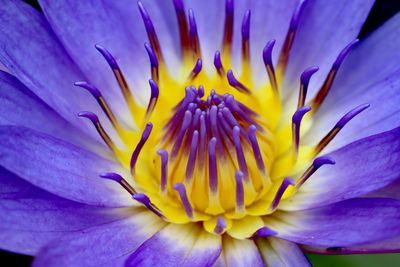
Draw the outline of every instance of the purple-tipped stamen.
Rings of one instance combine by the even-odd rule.
[[[156,206],[152,203],[151,202],[150,198],[146,195],[141,193],[135,193],[137,194],[133,194],[132,198],[136,200],[141,203],[151,211],[157,215],[158,216],[162,218],[164,218],[163,214],[162,214]]]
[[[192,117],[193,117],[191,112],[187,110],[184,115],[181,126],[181,128],[176,138],[175,144],[174,145],[172,149],[171,155],[171,159],[175,159],[176,157],[179,153],[180,152],[182,143],[188,128],[190,125],[192,121]]]
[[[115,59],[109,51],[100,45],[96,44],[95,47],[102,55],[105,59],[109,65],[112,69],[119,69],[119,67]]]
[[[217,71],[220,76],[225,76],[225,70],[222,64],[221,58],[220,51],[216,51],[214,57],[214,65]]]
[[[142,3],[138,0],[138,7],[142,17],[144,24],[148,37],[151,46],[154,50],[159,60],[162,60],[162,53],[158,38],[153,24],[149,15],[147,11],[144,7]]]
[[[232,0],[226,0],[225,9],[225,19],[224,28],[223,43],[222,48],[223,46],[223,53],[230,55],[231,51],[233,36],[234,15],[234,1]]]
[[[191,9],[188,10],[189,26],[189,34],[191,46],[192,49],[195,57],[200,58],[201,56],[200,46],[198,34],[197,26],[193,10]]]
[[[236,213],[242,213],[245,211],[244,194],[244,190],[243,183],[244,175],[242,171],[236,171],[235,173],[236,191],[236,205],[235,210],[236,208]]]
[[[307,168],[307,169],[298,180],[296,184],[296,188],[298,188],[304,184],[311,175],[315,173],[321,166],[326,165],[334,165],[335,163],[335,161],[330,157],[326,156],[323,156],[315,158],[311,166]]]
[[[117,173],[110,172],[108,173],[101,173],[100,176],[102,178],[111,180],[117,182],[131,195],[136,194],[136,190],[120,175]]]
[[[194,80],[201,71],[202,69],[202,61],[201,59],[197,59],[197,60],[194,67],[193,68],[188,78],[188,80],[192,81],[193,80]]]
[[[230,85],[231,86],[236,89],[240,92],[248,94],[251,94],[251,91],[239,81],[237,80],[232,71],[233,70],[228,70],[227,75],[228,82]]]
[[[346,124],[359,114],[370,106],[369,104],[363,104],[353,109],[344,115],[336,124],[331,130],[318,144],[315,149],[315,155],[319,154],[330,142],[340,131]]]
[[[181,46],[183,48],[182,51],[187,51],[190,47],[189,27],[186,19],[186,15],[183,1],[181,0],[173,0],[173,2],[178,22],[180,36]]]
[[[249,63],[250,53],[249,38],[250,40],[250,25],[251,11],[249,10],[247,10],[243,18],[242,25],[242,55],[244,62]]]
[[[270,40],[266,45],[263,50],[263,59],[267,72],[271,86],[273,90],[277,95],[278,93],[278,87],[274,66],[272,60],[272,52],[276,41],[274,40]]]
[[[317,72],[319,69],[318,67],[314,66],[315,67],[310,67],[303,71],[300,78],[300,87],[298,101],[297,109],[298,109],[304,106],[306,97],[307,96],[308,86],[311,78],[313,74]]]
[[[246,161],[243,150],[242,143],[240,137],[240,127],[238,126],[234,126],[232,131],[233,139],[235,146],[236,153],[237,157],[237,161],[239,166],[240,171],[242,171],[244,176],[244,180],[247,181],[249,180],[249,174]]]
[[[192,138],[190,149],[190,153],[188,159],[186,171],[186,182],[188,182],[188,184],[193,176],[194,169],[196,161],[196,156],[198,148],[199,138],[199,134],[197,130],[196,129],[193,133]]]
[[[298,152],[300,141],[300,128],[301,122],[305,114],[311,110],[311,107],[307,106],[306,106],[299,108],[294,114],[292,118],[292,142],[294,154],[294,158],[297,159]]]
[[[161,149],[162,150],[158,150],[157,153],[160,156],[161,160],[161,190],[162,192],[166,192],[167,188],[168,174],[168,151]]]
[[[218,172],[217,168],[216,149],[217,140],[214,136],[209,142],[208,150],[209,166],[209,184],[210,190],[212,193],[216,193],[218,189]]]
[[[154,80],[150,79],[149,82],[150,87],[151,89],[151,93],[149,103],[146,110],[146,116],[149,116],[153,111],[156,105],[158,99],[159,93],[159,89],[157,84]]]
[[[257,139],[256,134],[257,128],[255,125],[251,125],[248,130],[248,135],[252,148],[253,152],[257,165],[258,169],[264,174],[266,173],[265,171],[265,167],[264,163],[260,149]]]
[[[150,64],[151,70],[151,75],[153,80],[158,81],[159,79],[159,65],[157,57],[153,49],[149,43],[145,43],[144,45],[146,50],[149,57]]]
[[[340,67],[344,60],[353,48],[358,42],[360,40],[356,39],[349,44],[340,52],[332,66],[324,82],[320,88],[318,92],[311,102],[310,104],[313,108],[313,112],[315,113],[323,102],[328,94],[331,88],[337,73]]]
[[[218,219],[217,217],[217,222],[215,227],[214,229],[214,233],[217,234],[222,234],[226,228],[227,226],[227,225],[224,218],[223,217],[219,217]]]
[[[273,200],[270,207],[270,210],[275,210],[278,206],[283,196],[283,195],[289,186],[290,185],[294,186],[295,184],[295,183],[292,178],[288,177],[284,178]]]
[[[174,188],[178,193],[179,195],[184,208],[187,216],[191,219],[194,217],[192,205],[191,205],[187,195],[186,189],[183,183],[178,183],[176,184],[175,184]]]
[[[147,123],[145,129],[144,129],[140,140],[132,154],[130,164],[131,172],[134,176],[135,172],[135,166],[139,156],[140,152],[150,135],[153,127],[152,123],[148,122],[150,123]]]

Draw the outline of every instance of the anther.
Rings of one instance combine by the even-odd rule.
[[[150,79],[149,82],[150,87],[151,89],[151,93],[150,98],[146,111],[146,117],[150,117],[149,116],[153,111],[156,105],[158,99],[159,93],[159,89],[157,84],[154,80]]]
[[[101,124],[96,114],[92,113],[93,112],[84,111],[84,112],[77,113],[79,117],[83,117],[88,119],[92,122],[96,129],[99,134],[103,140],[112,151],[117,152],[118,152],[118,150],[105,130]]]
[[[310,105],[313,109],[313,113],[315,113],[323,102],[327,95],[328,95],[329,91],[331,88],[337,73],[341,65],[354,46],[358,43],[359,39],[356,39],[346,46],[339,54],[332,66],[324,82],[320,88],[317,94],[313,99],[310,104]]]
[[[163,214],[161,213],[157,207],[153,204],[148,196],[144,194],[140,193],[135,193],[137,194],[133,194],[132,198],[143,204],[143,205],[158,216],[162,218],[164,218]]]
[[[241,214],[245,212],[244,195],[244,191],[243,182],[244,176],[243,172],[239,171],[236,171],[235,175],[236,189],[236,203],[235,210],[236,214]]]
[[[201,56],[200,46],[197,28],[196,19],[195,21],[194,13],[192,9],[190,9],[188,10],[189,28],[189,34],[191,46],[192,49],[196,58],[200,58]]]
[[[239,81],[237,80],[232,71],[233,70],[228,70],[227,75],[228,82],[230,85],[231,86],[240,92],[248,94],[251,94],[251,91],[244,85]]]
[[[288,177],[287,177],[285,178],[284,178],[273,200],[271,204],[270,209],[271,211],[275,210],[278,206],[283,196],[283,195],[289,186],[290,185],[294,186],[295,184],[295,183],[292,178]]]
[[[197,59],[197,60],[194,67],[193,68],[188,78],[189,81],[193,81],[201,71],[202,69],[202,61],[201,59]]]
[[[135,166],[139,156],[140,152],[150,135],[153,127],[152,122],[151,124],[150,122],[146,124],[145,129],[144,129],[140,140],[132,154],[130,164],[131,174],[135,175]]]
[[[308,106],[304,106],[304,107],[299,108],[294,114],[292,118],[292,144],[294,156],[294,160],[296,160],[298,155],[298,151],[300,142],[300,126],[304,115],[312,109]]]
[[[191,142],[190,151],[187,164],[186,173],[186,182],[189,183],[193,175],[196,159],[197,150],[198,148],[199,138],[199,134],[197,130],[196,129],[193,133]]]
[[[278,87],[274,66],[272,60],[272,52],[276,41],[274,40],[270,40],[266,45],[263,50],[263,59],[264,63],[269,79],[272,88],[276,95],[278,95]]]
[[[254,125],[250,125],[249,129],[248,130],[248,135],[252,148],[253,152],[257,165],[258,169],[264,174],[265,174],[265,167],[264,163],[260,149],[257,139],[256,135],[257,127]]]
[[[318,144],[315,149],[315,155],[319,154],[339,132],[346,124],[356,116],[366,109],[371,105],[368,104],[363,104],[353,109],[344,115],[336,124],[331,130]]]
[[[250,32],[250,25],[251,11],[249,10],[247,10],[243,18],[242,25],[242,53],[243,61],[246,66],[245,70],[251,66],[249,66],[250,54],[250,48],[249,44]]]
[[[234,14],[234,1],[232,0],[226,0],[225,9],[225,22],[224,27],[223,44],[222,46],[224,55],[229,56],[231,53],[233,34]]]
[[[219,217],[217,220],[216,227],[215,225],[214,232],[216,234],[222,234],[226,228],[227,226],[227,225],[223,217]]]
[[[185,52],[190,48],[190,44],[189,29],[188,24],[186,18],[185,10],[183,1],[181,0],[173,0],[173,2],[175,10],[179,28],[180,38],[181,43],[182,51]]]
[[[305,183],[309,177],[313,174],[322,166],[327,164],[332,165],[336,164],[335,163],[335,161],[330,157],[326,156],[323,156],[315,158],[311,166],[307,168],[307,169],[298,180],[296,183],[296,187],[297,189]]]
[[[193,209],[188,198],[185,186],[181,183],[176,183],[178,184],[175,184],[174,188],[178,193],[184,208],[187,216],[191,219],[193,219]]]
[[[298,101],[297,109],[298,109],[304,106],[308,88],[309,83],[312,75],[320,69],[317,67],[310,67],[303,71],[302,75],[301,73],[300,82],[300,87]]]
[[[218,172],[217,168],[216,151],[217,140],[214,136],[209,142],[208,150],[209,168],[209,185],[211,193],[215,194],[217,192],[218,188]]]
[[[158,150],[157,153],[160,156],[161,160],[161,192],[166,193],[167,189],[168,171],[168,152],[165,150]]]
[[[217,71],[220,76],[225,76],[225,70],[222,64],[221,58],[220,51],[216,51],[214,57],[214,65]]]
[[[116,173],[112,173],[112,172],[110,173],[104,173],[100,174],[100,177],[103,178],[115,181],[119,183],[130,195],[136,194],[136,190],[120,175]]]
[[[240,127],[238,126],[234,126],[233,129],[232,134],[233,132],[233,141],[234,141],[237,158],[237,160],[240,171],[242,171],[244,176],[244,180],[247,181],[249,180],[249,174],[246,161],[244,154],[242,145],[240,137]]]
[[[158,81],[159,79],[159,65],[157,57],[153,49],[150,44],[146,43],[144,45],[149,57],[150,64],[151,68],[151,75],[153,80]]]

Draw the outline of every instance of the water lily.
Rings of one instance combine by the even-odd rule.
[[[294,1],[180,1],[94,1],[39,0],[43,14],[20,1],[14,0],[1,4],[0,59],[9,72],[0,72],[0,152],[1,192],[0,248],[35,256],[34,266],[309,266],[303,252],[335,254],[385,252],[397,252],[400,248],[400,205],[399,194],[400,162],[400,92],[399,15],[395,16],[360,43],[356,37],[372,5],[372,1]]]

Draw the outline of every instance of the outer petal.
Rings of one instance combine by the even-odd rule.
[[[322,83],[335,59],[341,50],[349,43],[356,38],[373,4],[374,0],[360,0],[350,1],[342,0],[334,1],[312,0],[306,2],[299,23],[299,25],[290,55],[283,87],[287,94],[293,93],[297,98],[298,92],[300,74],[308,67],[317,65],[320,69],[311,80],[309,88],[308,96],[312,96]]]
[[[267,266],[274,267],[311,266],[308,260],[303,253],[299,247],[295,244],[291,242],[276,238],[259,238],[255,241]]]
[[[66,198],[87,204],[116,207],[131,205],[132,201],[127,193],[117,184],[107,180],[99,178],[99,173],[106,171],[116,170],[119,167],[114,163],[83,149],[50,136],[23,127],[5,126],[0,126],[0,165],[13,172],[34,185]]]
[[[138,247],[166,224],[164,222],[146,210],[139,208],[129,210],[125,213],[132,213],[130,218],[81,231],[75,233],[69,234],[50,243],[41,250],[34,260],[33,266],[56,266],[60,267],[79,266],[123,266],[126,259],[132,251]]]
[[[76,81],[84,79],[79,69],[77,69],[74,63],[67,54],[54,35],[49,26],[41,14],[23,2],[18,0],[12,0],[10,1],[4,1],[0,7],[0,23],[2,25],[2,33],[0,36],[0,61],[21,81],[39,97],[56,110],[59,114],[78,127],[82,127],[82,122],[77,118],[76,114],[83,109],[87,109],[93,111],[97,111],[97,106],[94,99],[91,98],[88,93],[79,88],[77,88],[72,84]]]
[[[330,129],[343,114],[360,104],[370,103],[371,107],[363,112],[359,117],[353,120],[338,134],[325,151],[331,151],[346,144],[364,137],[391,129],[396,126],[400,125],[400,108],[398,104],[400,100],[400,54],[398,50],[400,43],[400,13],[388,21],[380,28],[359,44],[348,57],[339,71],[335,81],[325,101],[316,115],[313,126],[304,142],[313,143],[318,142]]]
[[[322,206],[335,202],[355,197],[361,196],[384,187],[395,181],[400,179],[400,127],[384,133],[365,138],[344,147],[329,154],[337,163],[333,166],[324,166],[309,178],[296,194],[282,203],[281,209],[290,210],[296,210]]]
[[[379,241],[393,237],[400,236],[400,229],[398,226],[400,222],[400,201],[392,199],[376,198],[361,198],[357,199],[352,199],[329,205],[324,207],[301,211],[289,212],[278,211],[264,220],[267,226],[278,232],[278,237],[297,243],[318,247],[345,247],[362,245]]]
[[[14,174],[0,167],[0,212],[2,215],[0,222],[0,248],[20,253],[34,255],[44,245],[52,240],[70,232],[79,231],[86,228],[111,222],[119,219],[122,215],[112,214],[110,209],[95,207],[82,204],[61,198],[38,188],[22,180]]]
[[[125,266],[188,266],[193,267],[212,266],[221,252],[221,240],[219,236],[212,235],[206,232],[198,225],[182,225],[170,224],[145,242],[127,259]]]
[[[374,197],[391,198],[400,200],[400,180],[398,180],[395,182],[390,184],[385,187],[370,193],[369,193],[363,197]]]

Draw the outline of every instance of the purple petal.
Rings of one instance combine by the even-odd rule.
[[[127,260],[125,264],[126,267],[131,266],[188,266],[193,267],[212,266],[221,252],[221,240],[219,236],[209,234],[196,225],[183,225],[169,224],[141,245]]]
[[[282,239],[276,238],[268,238],[262,239],[260,238],[255,241],[267,266],[311,266],[308,260],[305,256],[301,250],[296,244]]]
[[[33,266],[57,266],[61,267],[78,266],[123,266],[124,262],[131,252],[137,248],[145,241],[149,238],[166,224],[147,211],[142,209],[134,209],[128,211],[132,216],[130,218],[69,234],[50,243],[40,250],[34,261]]]
[[[0,222],[0,248],[8,250],[31,255],[35,255],[41,247],[56,238],[60,237],[69,232],[81,231],[86,228],[104,224],[114,221],[122,216],[110,213],[111,209],[89,206],[64,199],[33,186],[0,166],[0,212],[2,215]]]
[[[396,126],[400,125],[400,107],[398,103],[400,103],[400,56],[398,48],[400,44],[400,36],[398,32],[398,26],[400,22],[400,15],[396,15],[368,37],[356,47],[344,62],[326,99],[316,114],[313,126],[303,141],[310,143],[318,142],[343,114],[355,106],[364,103],[369,103],[371,107],[362,114],[363,118],[355,119],[348,124],[328,146],[326,151],[330,151],[361,138],[391,129]]]
[[[299,22],[298,30],[291,51],[284,82],[285,96],[291,92],[297,92],[293,95],[297,97],[298,79],[303,71],[308,67],[314,65],[319,66],[320,70],[313,78],[310,83],[308,94],[309,98],[313,96],[323,82],[333,63],[340,52],[344,47],[356,38],[373,4],[373,0],[339,1],[331,1],[317,0],[315,1],[306,1]]]
[[[348,145],[327,155],[335,160],[336,164],[329,166],[323,166],[306,181],[300,188],[299,192],[281,204],[280,209],[293,210],[307,209],[322,206],[339,201],[360,196],[384,187],[397,180],[400,179],[400,127],[393,130],[365,138]]]
[[[71,144],[42,133],[37,132],[27,128],[11,126],[0,126],[0,148],[1,154],[0,161],[0,165],[15,173],[22,178],[39,187],[62,197],[87,204],[114,207],[128,206],[133,204],[129,194],[128,194],[118,185],[114,182],[99,178],[100,173],[106,171],[116,170],[120,167],[118,165],[82,148],[77,147]]]
[[[383,188],[377,190],[373,192],[371,192],[366,195],[363,196],[366,197],[371,197],[386,198],[390,198],[400,200],[400,180],[396,180],[396,181],[388,185]]]
[[[0,23],[2,25],[2,33],[0,36],[0,60],[16,77],[39,97],[75,126],[85,128],[80,120],[76,117],[76,113],[83,109],[98,110],[96,102],[88,94],[81,89],[74,86],[74,82],[83,79],[83,75],[75,65],[57,39],[42,15],[31,7],[21,1],[7,1],[0,6]]]
[[[318,247],[344,247],[362,245],[369,243],[376,242],[400,235],[400,229],[398,226],[400,222],[400,201],[391,199],[377,198],[358,198],[344,201],[327,206],[308,210],[287,212],[280,211],[265,219],[266,226],[278,232],[278,237],[297,243]]]

